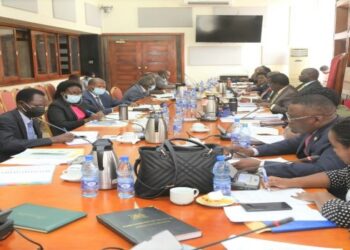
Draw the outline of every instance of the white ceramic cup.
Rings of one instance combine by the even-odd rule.
[[[199,190],[194,188],[186,187],[176,187],[170,189],[170,199],[172,203],[179,205],[186,205],[192,203],[195,197],[197,197],[199,193]]]

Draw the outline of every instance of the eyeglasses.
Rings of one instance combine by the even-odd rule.
[[[318,116],[312,115],[306,116],[296,117],[292,117],[287,113],[286,112],[286,117],[289,122],[292,121],[301,120],[309,118],[314,118]]]

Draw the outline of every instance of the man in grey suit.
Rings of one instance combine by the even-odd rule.
[[[46,102],[44,93],[42,91],[32,88],[27,88],[18,92],[16,98],[17,108],[13,110],[0,115],[0,162],[7,160],[11,156],[19,153],[28,148],[50,145],[54,143],[64,143],[73,140],[74,135],[70,133],[65,133],[61,135],[48,138],[42,138],[42,134],[38,118],[45,114],[45,110]]]
[[[283,114],[287,112],[287,109],[293,98],[297,95],[297,91],[293,86],[289,85],[289,79],[285,74],[281,73],[276,73],[270,77],[271,82],[270,86],[273,91],[273,93],[272,97],[269,102],[269,107],[272,113],[281,113]]]
[[[307,95],[295,97],[288,108],[288,112],[286,113],[290,128],[295,133],[300,133],[300,135],[295,137],[278,142],[259,146],[255,148],[243,148],[239,146],[233,145],[230,151],[243,153],[248,156],[266,156],[290,154],[295,154],[299,159],[310,158],[304,162],[281,163],[270,161],[262,161],[252,158],[242,159],[233,165],[240,170],[255,171],[260,167],[265,169],[268,175],[291,178],[308,175],[319,172],[344,168],[347,166],[335,153],[328,139],[328,132],[332,125],[336,123],[339,118],[336,113],[336,107],[329,99],[321,95]]]
[[[109,113],[113,112],[113,108],[121,104],[121,100],[115,99],[113,99],[111,95],[106,91],[106,84],[104,80],[100,78],[91,78],[88,82],[86,89],[83,93],[82,97],[84,102],[90,105],[93,109],[91,110],[95,113],[101,111],[105,114],[109,114]]]
[[[319,73],[317,69],[313,68],[305,68],[307,69],[303,69],[299,77],[301,84],[296,87],[296,90],[301,94],[302,94],[306,91],[309,91],[310,89],[321,88],[323,87],[319,81],[318,82]]]

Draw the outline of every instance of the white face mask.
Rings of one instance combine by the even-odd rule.
[[[67,94],[69,95],[65,95],[65,97],[64,97],[67,102],[72,104],[76,104],[80,102],[82,97],[81,93],[80,95],[73,95]]]
[[[106,89],[104,88],[97,88],[97,87],[93,89],[93,93],[97,95],[103,95],[106,91]]]

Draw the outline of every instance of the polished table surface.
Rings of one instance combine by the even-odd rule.
[[[127,249],[133,247],[128,241],[96,221],[96,215],[141,207],[154,206],[200,229],[204,233],[202,237],[182,242],[194,246],[198,246],[227,237],[233,234],[238,234],[247,230],[246,226],[242,224],[231,223],[225,215],[223,208],[215,208],[205,207],[195,203],[185,206],[180,206],[172,204],[167,196],[151,200],[135,198],[122,200],[118,198],[116,190],[99,191],[97,198],[85,198],[81,196],[80,184],[63,181],[59,177],[61,173],[67,166],[62,165],[57,167],[52,183],[48,185],[38,185],[10,186],[0,187],[0,208],[7,209],[26,202],[67,209],[83,211],[87,213],[87,217],[65,226],[48,234],[22,230],[27,236],[42,244],[45,249],[100,249],[111,246]],[[342,248],[350,250],[350,232],[346,229],[337,228],[308,231],[304,231],[285,233],[274,233],[252,234],[248,237],[324,247]],[[11,249],[15,250],[36,249],[33,245],[14,233],[4,241],[0,241],[0,250]],[[118,157],[122,155],[128,155],[132,164],[138,156],[138,147],[147,144],[143,141],[133,145],[129,144],[113,143]],[[100,135],[109,134],[117,134],[121,132],[132,131],[131,125],[121,128],[90,128],[82,127],[77,130],[98,130]],[[217,138],[209,138],[205,142],[216,143],[228,146],[229,142],[221,141]],[[215,134],[216,132],[216,123],[206,123]],[[79,148],[84,147],[88,153],[91,148],[90,144],[82,146],[73,146]],[[185,123],[183,131],[188,131],[192,123]],[[225,249],[221,244],[207,249]],[[199,137],[205,137],[206,133],[195,133]],[[64,145],[56,145],[52,147],[68,147]],[[289,155],[284,157],[288,159],[294,159]],[[182,137],[188,137],[183,132]]]

